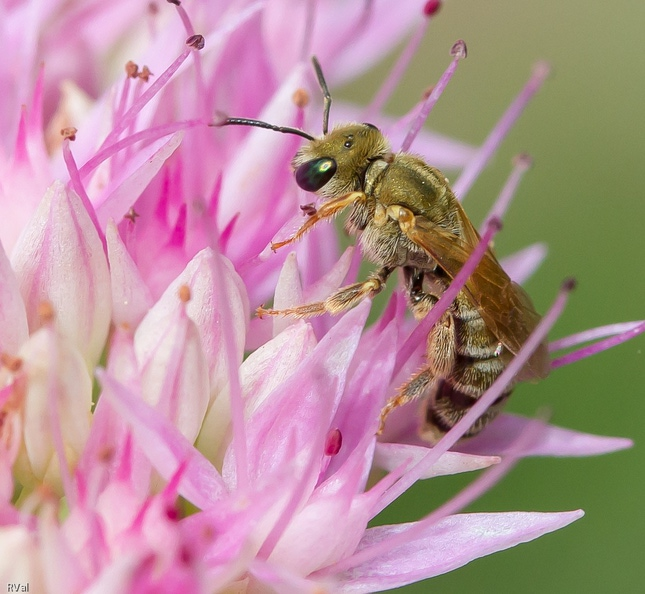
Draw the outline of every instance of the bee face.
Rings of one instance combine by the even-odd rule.
[[[346,124],[335,128],[327,134],[304,144],[296,154],[292,161],[297,184],[305,191],[314,192],[327,197],[339,196],[362,188],[365,173],[371,162],[384,158],[389,152],[389,145],[383,134],[372,124]]]

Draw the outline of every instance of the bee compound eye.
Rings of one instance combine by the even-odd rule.
[[[305,162],[296,169],[295,174],[296,181],[299,187],[306,191],[315,192],[322,188],[333,176],[338,168],[335,159],[324,157]]]

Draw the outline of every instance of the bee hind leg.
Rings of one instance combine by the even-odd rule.
[[[394,396],[389,399],[381,411],[377,436],[383,433],[386,419],[394,409],[422,396],[435,379],[435,375],[429,366],[423,368],[412,376],[406,383],[402,385]]]
[[[350,309],[366,298],[374,296],[380,292],[385,286],[386,281],[394,268],[385,267],[370,275],[364,282],[355,283],[339,289],[323,301],[280,310],[266,309],[260,306],[256,311],[259,318],[265,315],[276,315],[291,316],[299,318],[313,317],[327,313],[338,314]]]

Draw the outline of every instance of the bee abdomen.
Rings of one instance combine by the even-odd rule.
[[[420,430],[420,434],[423,439],[435,444],[455,425],[463,418],[477,401],[480,395],[474,396],[466,393],[453,384],[450,379],[437,379],[426,401],[425,415],[424,422]],[[477,434],[491,421],[498,415],[512,391],[511,387],[500,396],[472,426],[464,433],[463,437],[471,437]]]

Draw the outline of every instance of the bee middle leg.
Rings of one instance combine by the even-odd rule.
[[[372,297],[379,293],[385,286],[387,279],[394,269],[393,267],[384,267],[372,274],[363,282],[355,283],[339,289],[323,301],[280,310],[268,309],[259,306],[256,311],[259,318],[265,315],[279,315],[303,318],[321,315],[326,313],[337,314],[352,308],[367,297]]]

